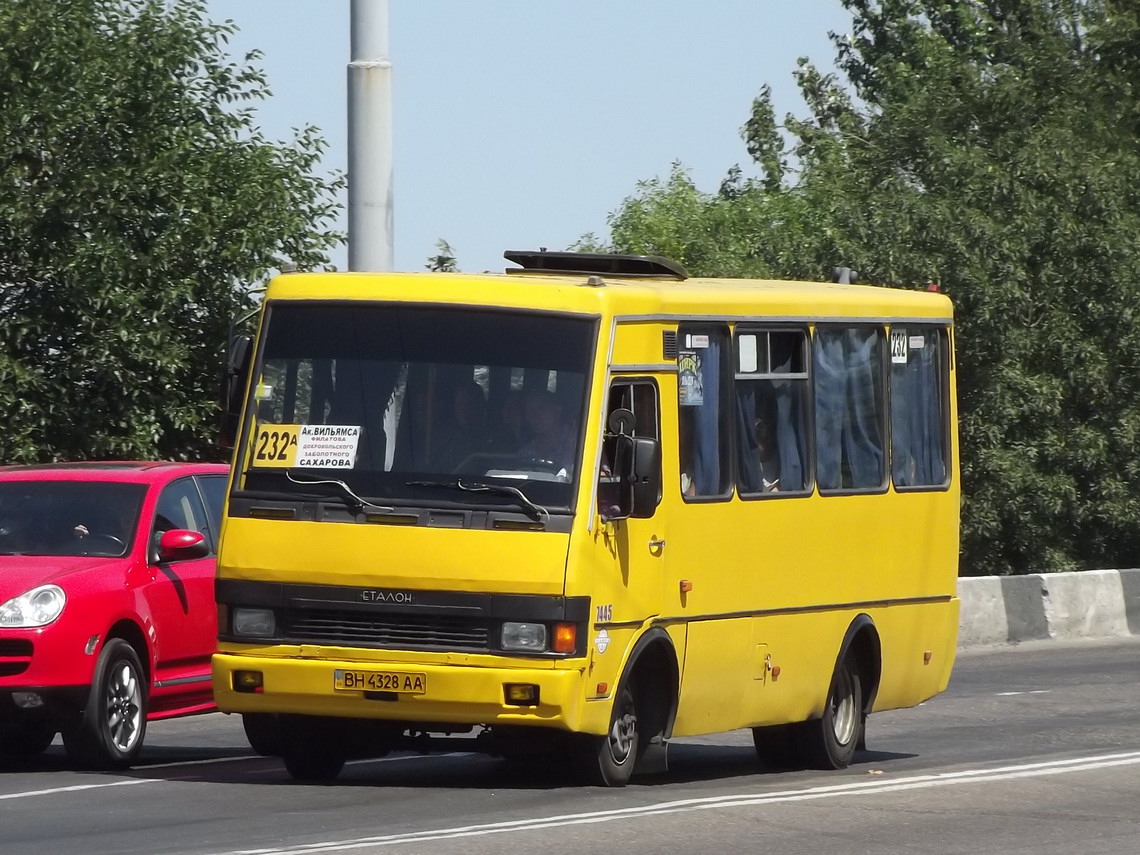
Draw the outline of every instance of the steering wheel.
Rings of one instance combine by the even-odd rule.
[[[547,459],[532,457],[519,459],[517,468],[522,469],[529,469],[533,471],[538,471],[547,472],[551,474],[557,474],[564,468],[555,462]]]
[[[126,550],[125,542],[116,536],[107,534],[90,534],[83,537],[84,553],[89,554],[106,555],[111,556],[120,554]]]

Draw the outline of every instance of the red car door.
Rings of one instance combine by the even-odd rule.
[[[163,487],[154,508],[148,531],[147,558],[150,578],[146,586],[146,597],[153,624],[153,647],[156,659],[151,692],[151,714],[168,710],[185,712],[187,706],[212,703],[210,680],[210,658],[216,648],[216,608],[214,600],[215,559],[211,520],[205,509],[197,483],[193,477],[183,477]],[[156,544],[162,533],[173,528],[201,532],[210,546],[210,556],[162,561],[157,554]]]

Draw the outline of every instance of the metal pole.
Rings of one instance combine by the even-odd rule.
[[[348,69],[348,267],[354,271],[389,271],[393,269],[393,236],[391,66],[388,51],[388,0],[351,0],[351,54]]]

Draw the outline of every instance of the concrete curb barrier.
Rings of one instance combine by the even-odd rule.
[[[958,593],[961,603],[958,647],[963,648],[1033,640],[1098,638],[1140,635],[1140,572],[1139,568],[1003,577],[963,577],[958,580]]]

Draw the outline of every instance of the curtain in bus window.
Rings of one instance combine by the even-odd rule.
[[[722,361],[727,333],[718,330],[704,333],[682,333],[687,344],[679,354],[679,445],[683,493],[692,496],[719,496],[725,494],[731,474],[727,458],[728,438],[721,438],[721,379],[724,368]]]
[[[762,477],[758,444],[753,426],[758,418],[758,381],[742,381],[738,380],[736,384],[736,431],[738,439],[739,477],[739,490],[743,493],[762,493]]]
[[[366,359],[354,360],[346,359],[337,361],[333,391],[330,398],[331,406],[326,423],[338,425],[361,425],[362,429],[357,452],[357,465],[371,470],[383,470],[387,451],[387,438],[383,430],[384,415],[392,395],[401,366],[395,362]]]
[[[896,486],[939,486],[946,482],[946,466],[943,388],[941,349],[942,333],[932,328],[911,328],[901,332],[906,342],[905,357],[892,357],[892,476]]]
[[[776,393],[776,437],[779,451],[780,467],[780,488],[782,492],[799,491],[806,489],[805,469],[807,436],[803,426],[802,392],[806,392],[806,381],[779,380],[772,383]]]
[[[693,468],[692,476],[698,495],[714,495],[723,492],[720,465],[720,444],[719,440],[720,346],[718,341],[710,340],[707,348],[703,349],[699,366],[704,400],[695,409]]]
[[[885,458],[882,437],[882,390],[879,375],[881,368],[881,332],[874,328],[831,329],[818,327],[813,344],[816,403],[817,477],[820,489],[877,488],[883,484]]]

